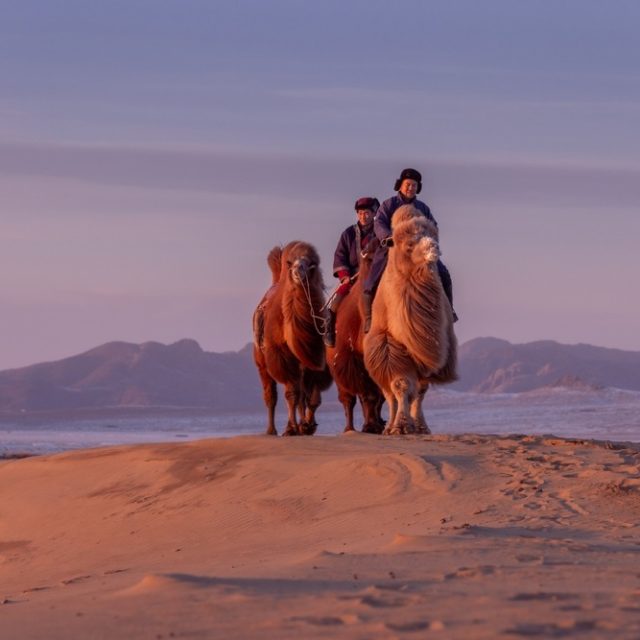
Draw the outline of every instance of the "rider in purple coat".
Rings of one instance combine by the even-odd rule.
[[[397,195],[385,200],[378,210],[374,220],[374,231],[381,243],[376,251],[368,276],[363,286],[363,299],[365,316],[364,325],[364,332],[368,333],[371,323],[371,308],[374,295],[387,263],[388,255],[388,247],[392,245],[391,220],[396,210],[402,205],[410,204],[420,211],[437,226],[436,221],[427,205],[416,198],[422,187],[422,175],[415,169],[407,168],[402,171],[394,186]],[[439,259],[437,264],[444,291],[453,308],[452,280],[448,270]],[[454,323],[458,319],[454,310]]]
[[[372,197],[361,197],[355,203],[355,210],[357,214],[358,221],[344,230],[340,237],[334,254],[333,275],[339,279],[340,285],[335,294],[328,309],[324,339],[325,344],[330,347],[335,346],[335,325],[337,309],[351,288],[353,276],[358,273],[363,252],[370,241],[375,237],[373,225],[374,215],[379,206],[379,201]]]

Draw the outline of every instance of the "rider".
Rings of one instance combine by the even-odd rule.
[[[368,244],[374,237],[373,220],[380,203],[375,197],[362,197],[356,200],[354,207],[357,215],[357,223],[349,226],[342,232],[334,254],[333,275],[339,279],[340,285],[336,291],[328,308],[327,322],[324,338],[325,344],[330,347],[335,346],[335,325],[337,309],[351,288],[352,279],[358,272],[362,254]]]
[[[411,204],[427,218],[437,225],[436,221],[427,205],[416,197],[422,189],[422,176],[416,169],[408,168],[402,171],[394,186],[397,195],[385,200],[377,211],[374,222],[374,231],[381,243],[375,253],[371,267],[363,286],[364,326],[364,334],[369,331],[371,324],[371,310],[373,298],[383,272],[387,264],[388,252],[388,247],[392,245],[391,219],[396,210],[402,205]],[[442,262],[438,260],[438,269],[443,288],[453,310],[452,280],[448,270]],[[454,323],[458,319],[457,314],[453,311]]]

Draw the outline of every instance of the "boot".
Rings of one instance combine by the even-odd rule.
[[[335,341],[336,337],[335,332],[336,312],[329,310],[328,316],[325,329],[324,340],[324,344],[328,347],[335,347]]]
[[[437,265],[439,274],[445,294],[451,306],[453,317],[453,321],[454,323],[458,321],[458,317],[453,307],[453,301],[452,280],[449,272],[446,266],[439,260],[438,261]]]
[[[450,304],[452,312],[453,319],[453,323],[457,322],[459,318],[453,306],[451,281],[449,279],[448,287],[444,287],[445,294]]]
[[[369,293],[362,293],[363,312],[364,316],[363,321],[363,329],[364,335],[368,333],[371,327],[372,306],[372,302],[373,296]]]

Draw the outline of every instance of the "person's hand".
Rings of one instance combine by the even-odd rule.
[[[350,277],[348,276],[344,276],[340,279],[340,283],[341,285],[345,284],[350,283]]]

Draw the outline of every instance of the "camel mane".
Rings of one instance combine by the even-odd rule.
[[[444,377],[455,376],[455,339],[450,328],[452,324],[451,309],[444,292],[437,270],[437,260],[439,253],[437,242],[438,234],[437,227],[412,206],[406,205],[397,210],[392,220],[394,246],[390,251],[389,262],[381,288],[387,300],[387,309],[393,309],[393,315],[388,322],[394,342],[401,344],[420,369],[424,377],[436,376],[445,369],[450,372]]]

